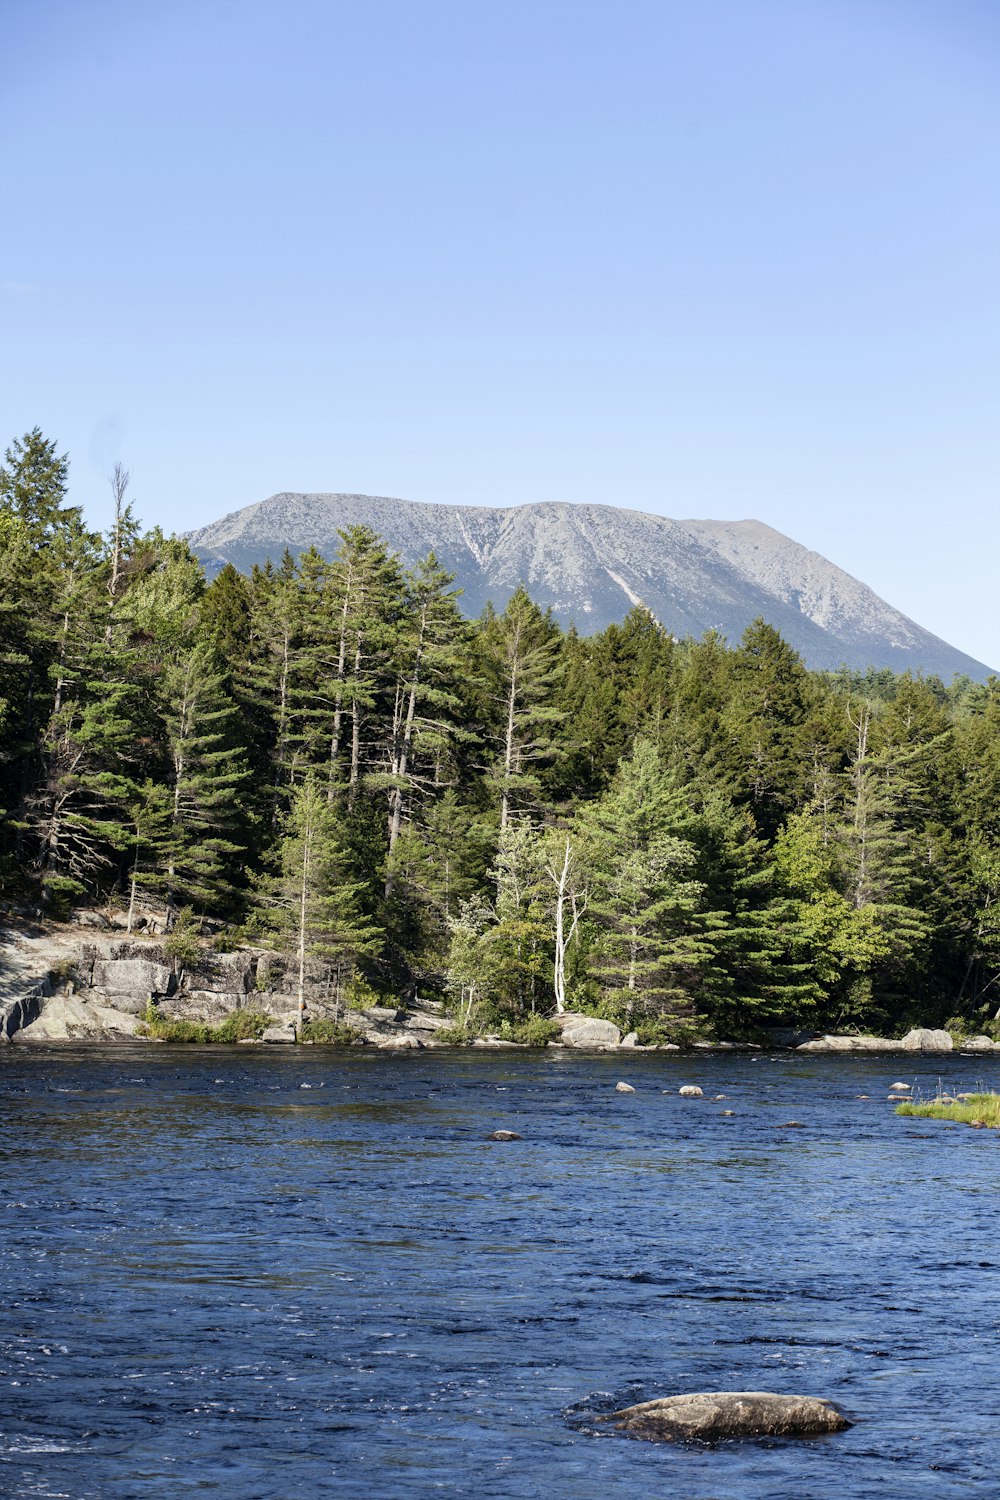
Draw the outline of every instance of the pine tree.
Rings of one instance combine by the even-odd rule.
[[[486,614],[480,637],[493,712],[493,733],[497,747],[490,774],[499,793],[501,830],[506,827],[514,811],[530,811],[541,799],[540,767],[552,761],[557,752],[556,730],[563,716],[552,700],[557,685],[559,641],[558,628],[531,601],[523,585],[518,587],[501,615]]]
[[[576,823],[590,871],[590,903],[586,922],[596,930],[591,964],[606,999],[630,1021],[651,1017],[672,1019],[691,1012],[690,998],[711,952],[700,917],[703,889],[694,876],[697,850],[686,834],[691,816],[651,741],[639,740],[631,757],[622,763],[611,789],[597,802],[579,812]]]
[[[462,705],[459,690],[463,670],[468,674],[468,631],[456,605],[459,591],[451,590],[452,576],[439,566],[433,552],[408,575],[406,605],[400,624],[398,647],[399,666],[393,699],[388,780],[388,855],[392,855],[403,825],[404,813],[417,797],[439,794],[451,782],[452,748],[457,738],[466,736],[458,721]],[[391,893],[393,875],[390,863],[385,896]]]
[[[809,678],[800,658],[773,627],[758,619],[746,630],[730,664],[731,697],[722,717],[721,731],[729,744],[727,757],[736,786],[748,800],[758,826],[767,837],[773,837],[786,813],[796,804],[802,783],[802,761],[800,731],[808,712],[810,693]]]
[[[283,820],[272,873],[260,883],[257,909],[273,938],[295,957],[299,1030],[304,1019],[307,960],[311,955],[325,960],[334,973],[338,1001],[360,958],[377,953],[379,946],[377,930],[359,913],[358,885],[345,879],[343,852],[338,836],[338,816],[313,771],[294,789],[290,808]]]
[[[385,759],[385,742],[391,733],[388,723],[374,714],[380,694],[386,694],[393,681],[403,589],[399,564],[375,533],[364,526],[354,526],[341,533],[342,542],[331,573],[331,639],[326,665],[327,677],[332,678],[333,710],[329,744],[329,796],[345,790],[348,807],[357,800],[364,772]]]
[[[65,507],[68,471],[68,455],[57,455],[55,441],[45,439],[40,429],[36,427],[19,439],[15,439],[5,453],[3,464],[0,468],[0,511],[16,517],[24,524],[33,545],[45,545],[63,525],[70,521],[80,525],[80,510]]]
[[[245,846],[241,834],[241,792],[248,775],[235,731],[236,709],[226,691],[224,673],[211,645],[202,641],[184,653],[164,671],[161,689],[169,762],[169,795],[170,821],[163,881],[171,914],[186,902],[208,912],[233,907],[239,860]]]

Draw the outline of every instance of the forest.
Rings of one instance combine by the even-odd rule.
[[[60,918],[83,906],[166,912],[169,927],[223,944],[301,945],[328,967],[347,1002],[417,992],[447,999],[461,1033],[538,1025],[565,1008],[609,1017],[647,1041],[750,1036],[766,1025],[893,1030],[919,1023],[989,1031],[1000,1005],[1000,685],[873,672],[815,672],[761,619],[733,647],[717,635],[676,641],[641,607],[598,635],[561,630],[519,586],[503,610],[466,620],[450,577],[431,555],[408,571],[366,527],[348,529],[332,562],[312,550],[243,575],[228,565],[210,583],[184,541],[141,526],[129,501],[130,475],[119,465],[111,477],[115,521],[105,536],[89,530],[68,497],[68,460],[37,428],[9,445],[0,472],[0,899]]]

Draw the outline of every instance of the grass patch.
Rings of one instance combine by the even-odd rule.
[[[243,1040],[259,1038],[271,1022],[267,1015],[247,1010],[239,1010],[232,1013],[218,1026],[184,1020],[169,1020],[156,1015],[152,1006],[137,1030],[137,1035],[160,1041],[178,1043],[235,1043]]]
[[[978,1122],[989,1127],[1000,1129],[1000,1094],[982,1092],[960,1100],[938,1099],[925,1102],[915,1101],[906,1101],[899,1104],[895,1112],[902,1116],[939,1119],[968,1124]]]

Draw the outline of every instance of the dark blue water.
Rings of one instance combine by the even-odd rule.
[[[991,1059],[933,1061],[916,1075],[892,1060],[449,1053],[406,1055],[149,1047],[115,1051],[7,1049],[0,1057],[2,1204],[0,1208],[0,1495],[105,1500],[194,1495],[277,1500],[309,1496],[676,1497],[697,1500],[959,1496],[1000,1490],[1000,1242],[997,1235],[1000,1135],[895,1117],[885,1095],[891,1081],[997,1086],[1000,1066]],[[603,1431],[594,1416],[618,1404],[685,1390],[757,1387],[832,1397],[857,1421],[848,1433],[811,1441],[690,1448],[645,1443]],[[728,1099],[681,1100],[674,1091],[687,1081]],[[494,1128],[520,1130],[523,1142],[487,1144]],[[636,1085],[635,1096],[613,1091],[622,1076]]]

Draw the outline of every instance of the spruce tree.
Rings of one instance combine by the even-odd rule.
[[[651,741],[639,740],[632,755],[624,762],[607,794],[577,814],[576,824],[590,871],[590,901],[586,924],[596,929],[591,963],[605,999],[630,1022],[646,1018],[675,1019],[692,1012],[691,999],[701,971],[712,957],[701,919],[702,885],[694,878],[697,850],[686,833],[691,819],[684,802]]]
[[[284,817],[270,873],[260,882],[257,901],[260,919],[271,936],[295,962],[299,1029],[304,1018],[307,959],[314,956],[326,961],[334,977],[338,1003],[361,957],[377,954],[380,945],[377,930],[359,911],[359,886],[345,877],[345,862],[338,832],[338,815],[314,771],[293,789],[290,809]]]
[[[224,672],[211,644],[199,642],[165,669],[161,689],[169,764],[168,781],[170,818],[163,878],[172,917],[183,903],[207,912],[234,908],[240,856],[245,846],[242,831],[241,794],[248,774],[236,730],[236,709],[226,690]]]
[[[520,584],[500,616],[488,612],[481,627],[480,641],[492,712],[492,735],[495,747],[489,776],[499,795],[501,829],[505,828],[514,811],[529,812],[542,798],[541,770],[557,755],[556,732],[564,717],[554,702],[559,666],[559,628],[531,601],[524,586]]]

